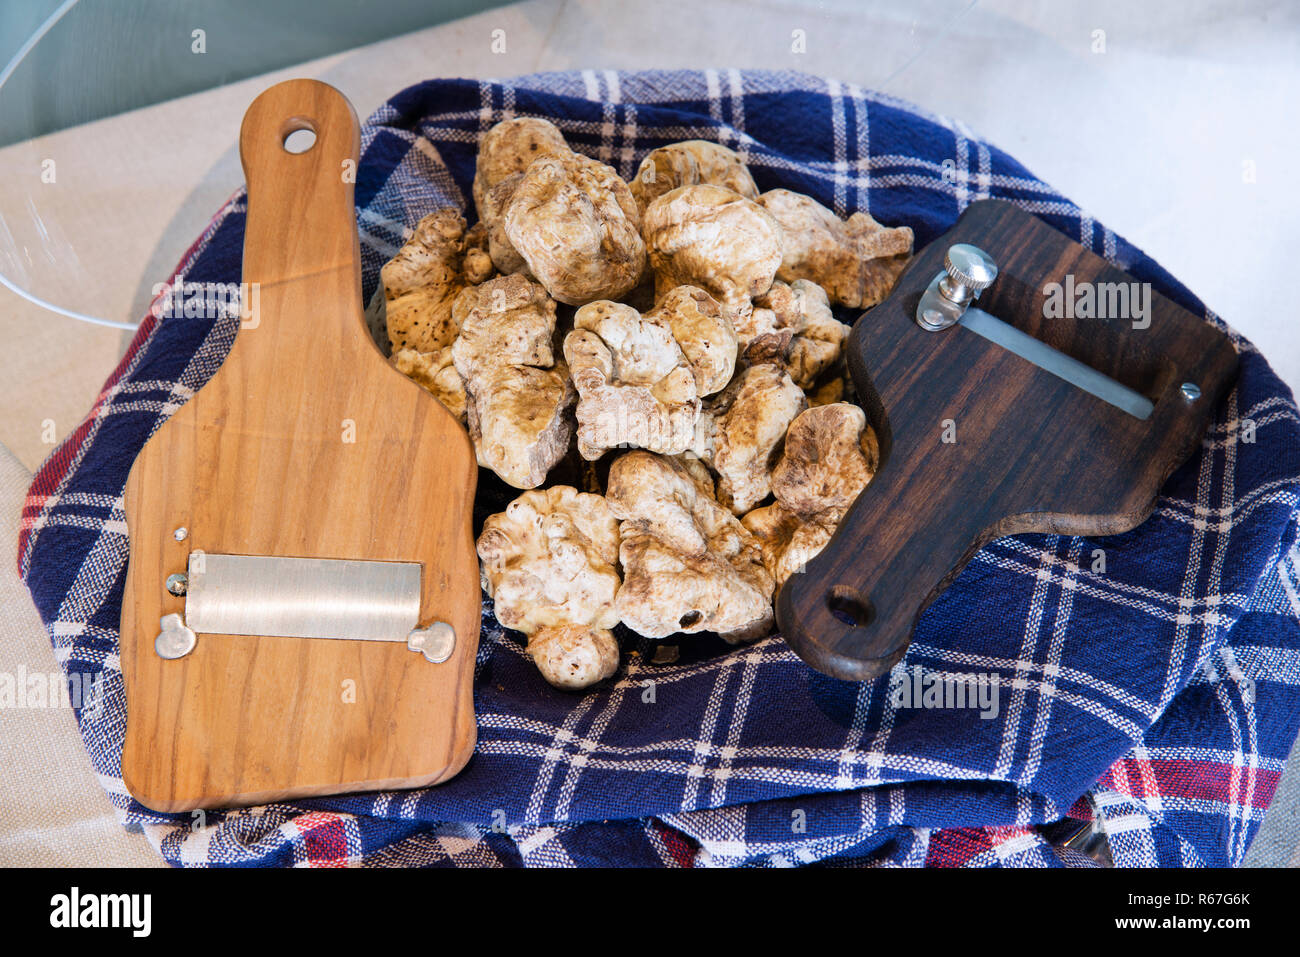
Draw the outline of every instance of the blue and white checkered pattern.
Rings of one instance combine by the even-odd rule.
[[[108,706],[77,714],[96,771],[129,823],[143,826],[169,861],[185,864],[557,865],[604,864],[1059,865],[1072,855],[1057,855],[1035,827],[1067,816],[1103,820],[1117,865],[1239,863],[1259,824],[1300,724],[1300,568],[1297,564],[1300,417],[1288,391],[1243,338],[1240,382],[1218,411],[1200,451],[1168,481],[1152,518],[1133,532],[1099,539],[1024,534],[991,542],[922,617],[912,646],[892,677],[854,686],[809,670],[777,636],[737,649],[705,636],[683,638],[675,664],[652,665],[653,644],[623,631],[624,668],[605,686],[580,696],[551,689],[486,604],[476,681],[479,745],[460,777],[428,790],[335,797],[195,817],[157,814],[132,801],[119,779],[125,705],[116,653],[127,547],[121,495],[129,467],[148,435],[214,373],[233,341],[236,319],[167,321],[152,313],[85,424],[46,462],[30,493],[19,562],[65,670],[103,674]],[[400,92],[365,123],[356,190],[365,297],[418,218],[449,203],[474,216],[469,198],[478,138],[497,121],[520,114],[551,118],[574,147],[630,177],[649,148],[690,137],[716,140],[740,152],[762,190],[782,186],[813,195],[842,215],[864,209],[887,225],[911,225],[921,246],[945,231],[974,199],[1008,198],[1198,314],[1205,308],[1158,265],[961,125],[865,90],[800,74],[730,71],[621,73],[584,71],[495,82],[431,81]],[[241,192],[225,206],[176,271],[192,282],[238,282],[246,205]],[[968,710],[896,707],[891,680],[987,674],[1000,692],[996,718]],[[510,498],[510,491],[485,477],[476,508],[479,521]]]

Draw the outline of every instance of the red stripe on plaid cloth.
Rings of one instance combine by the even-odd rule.
[[[1167,797],[1235,804],[1266,810],[1272,800],[1280,780],[1281,772],[1255,767],[1248,767],[1212,761],[1185,759],[1138,759],[1130,757],[1116,762],[1099,780],[1099,786],[1140,799]]]
[[[24,562],[31,534],[41,513],[67,476],[82,449],[98,415],[117,384],[126,375],[138,353],[152,335],[158,323],[155,307],[167,295],[176,279],[187,271],[242,191],[233,193],[211,219],[203,231],[181,257],[164,287],[152,300],[123,356],[103,385],[91,410],[76,428],[42,464],[35,475],[22,508],[17,553],[18,574],[24,578]]]
[[[683,834],[656,819],[651,819],[650,823],[663,842],[666,849],[675,864],[684,868],[695,867],[696,845]]]
[[[925,867],[967,867],[977,857],[1011,840],[1033,833],[1033,828],[1002,826],[997,827],[946,828],[935,831],[931,834],[927,850]]]
[[[1086,821],[1092,821],[1095,816],[1093,808],[1086,795],[1079,797],[1070,808],[1065,816],[1068,818]]]
[[[342,816],[326,812],[309,812],[294,818],[292,822],[300,834],[307,864],[312,867],[346,867],[349,861],[348,846],[345,820]]]
[[[137,354],[150,337],[158,321],[151,311],[141,322],[125,354],[106,382],[90,412],[39,468],[30,487],[21,512],[18,546],[18,573],[23,574],[23,557],[27,551],[28,541],[40,515],[65,479],[83,447],[101,410],[109,398],[114,387],[126,373]]]

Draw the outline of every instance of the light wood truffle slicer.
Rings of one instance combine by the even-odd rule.
[[[855,681],[879,677],[903,657],[918,617],[987,540],[1020,531],[1103,536],[1128,531],[1149,518],[1161,485],[1199,443],[1215,406],[1234,381],[1238,359],[1228,336],[1024,211],[1004,201],[972,203],[952,229],[920,252],[900,278],[890,297],[856,322],[847,352],[852,379],[880,441],[881,465],[824,550],[785,583],[776,600],[781,633],[803,659],[829,676]]]
[[[122,771],[127,790],[149,808],[171,812],[359,790],[416,787],[455,775],[470,757],[475,741],[472,684],[481,602],[471,517],[478,468],[467,433],[431,394],[390,367],[368,335],[362,314],[359,253],[352,188],[359,150],[359,126],[351,106],[339,92],[320,82],[296,79],[270,88],[253,101],[243,121],[239,146],[249,192],[242,279],[258,290],[259,308],[243,323],[228,358],[212,378],[150,437],[130,472],[124,496],[130,546],[121,621],[121,653],[128,712]],[[289,152],[284,140],[299,129],[314,132],[315,142],[304,152]]]

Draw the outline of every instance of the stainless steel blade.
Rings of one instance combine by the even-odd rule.
[[[413,563],[233,555],[194,551],[189,557],[185,623],[196,633],[407,642],[409,633],[417,626],[421,595],[421,564]]]
[[[1153,403],[1144,396],[1085,364],[1057,350],[983,310],[971,306],[966,308],[959,322],[962,326],[1017,355],[1036,366],[1141,420],[1148,418],[1153,409]]]

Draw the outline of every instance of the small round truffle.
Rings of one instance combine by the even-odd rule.
[[[608,629],[594,629],[579,625],[565,625],[540,630],[529,639],[527,650],[544,678],[555,687],[565,690],[580,690],[612,676],[617,671],[620,657],[618,643]]]

